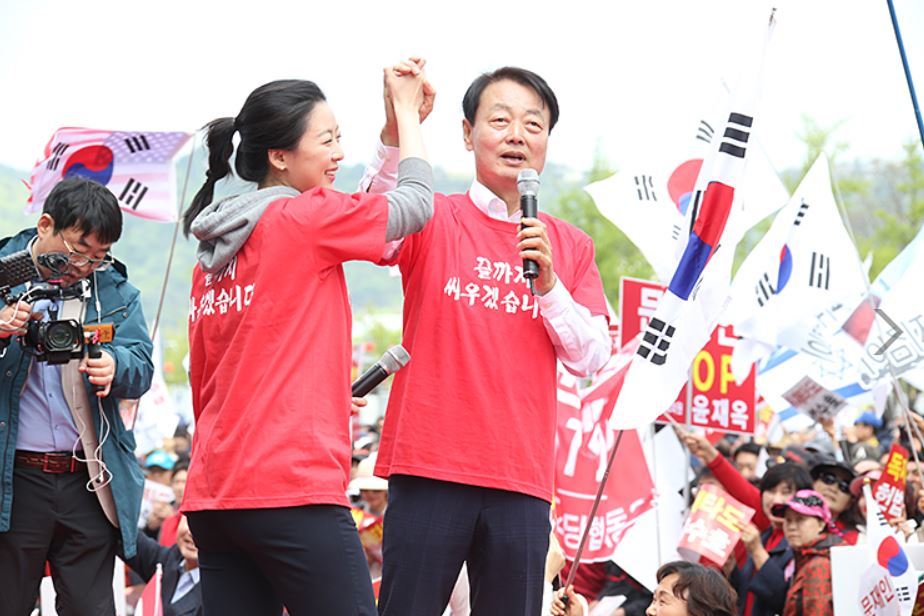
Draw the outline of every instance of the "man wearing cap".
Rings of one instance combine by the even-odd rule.
[[[849,440],[848,448],[852,464],[867,459],[879,460],[882,452],[876,433],[882,426],[882,420],[872,412],[867,411],[861,414],[854,422],[853,438]]]
[[[171,486],[171,480],[172,472],[175,462],[174,458],[164,450],[153,450],[145,459],[144,466],[146,473],[146,478],[150,481],[167,486]]]

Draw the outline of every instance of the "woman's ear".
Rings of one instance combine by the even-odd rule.
[[[286,156],[285,150],[277,149],[267,150],[268,161],[271,171],[280,172],[285,172],[287,167]]]

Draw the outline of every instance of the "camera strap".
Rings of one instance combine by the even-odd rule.
[[[95,493],[107,518],[114,526],[118,527],[118,520],[113,497],[109,485],[112,475],[102,458],[102,443],[109,437],[110,427],[97,398],[91,401],[82,375],[78,369],[81,359],[74,359],[61,366],[62,390],[78,429],[90,477],[88,488]],[[85,300],[81,298],[64,300],[60,313],[61,318],[82,321],[85,314]],[[93,416],[93,409],[99,409],[102,439],[98,436]]]

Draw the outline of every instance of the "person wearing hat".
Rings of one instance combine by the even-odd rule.
[[[167,486],[171,485],[172,470],[175,463],[174,458],[164,450],[160,449],[151,452],[145,459],[144,464],[146,479]]]
[[[811,488],[812,480],[805,465],[789,461],[781,462],[770,467],[762,477],[757,488],[749,482],[716,449],[704,436],[675,428],[682,441],[693,455],[697,456],[715,476],[730,495],[756,511],[752,522],[744,526],[741,540],[747,550],[747,557],[743,564],[732,571],[729,581],[737,591],[739,613],[745,616],[772,616],[782,611],[790,578],[785,573],[793,558],[793,553],[785,539],[782,529],[784,520],[771,512],[775,505],[785,504],[796,492]]]
[[[851,493],[850,486],[856,475],[852,468],[832,457],[821,458],[811,469],[814,490],[822,495],[830,511],[835,524],[842,534],[846,544],[853,545],[857,543],[858,533],[857,526],[863,523],[863,519],[859,511],[857,503],[857,497]]]
[[[833,601],[832,594],[830,548],[843,542],[833,523],[830,510],[821,494],[813,490],[799,490],[787,503],[775,505],[772,509],[773,516],[784,517],[783,531],[787,541],[794,552],[795,570],[786,598],[783,616],[793,616],[807,614],[814,616],[833,616]]]
[[[875,413],[868,411],[863,413],[855,420],[853,430],[853,438],[849,440],[848,448],[851,460],[853,464],[865,459],[879,460],[882,452],[876,433],[882,426],[882,420]]]
[[[362,508],[367,514],[378,516],[384,515],[388,500],[388,480],[375,476],[374,471],[377,458],[377,451],[359,461],[354,478],[350,481],[349,488],[350,493],[358,493],[363,504]]]

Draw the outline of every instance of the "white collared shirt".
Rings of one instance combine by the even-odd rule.
[[[551,290],[537,298],[543,324],[552,342],[558,358],[569,371],[578,376],[587,376],[599,370],[610,358],[612,348],[606,317],[592,315],[587,308],[577,303],[566,288],[556,280]],[[366,168],[360,183],[359,191],[374,193],[383,193],[396,188],[399,148],[386,146],[379,142],[374,161]],[[509,216],[506,203],[476,179],[472,183],[468,194],[475,206],[488,216],[498,220],[517,222],[521,219],[521,212],[517,210]],[[396,253],[401,244],[401,240],[389,243],[383,256],[386,260]]]
[[[185,561],[181,561],[179,565],[180,571],[180,576],[175,591],[171,600],[171,604],[175,603],[191,591],[200,580],[200,569],[197,567],[190,570],[186,570],[185,565]]]

